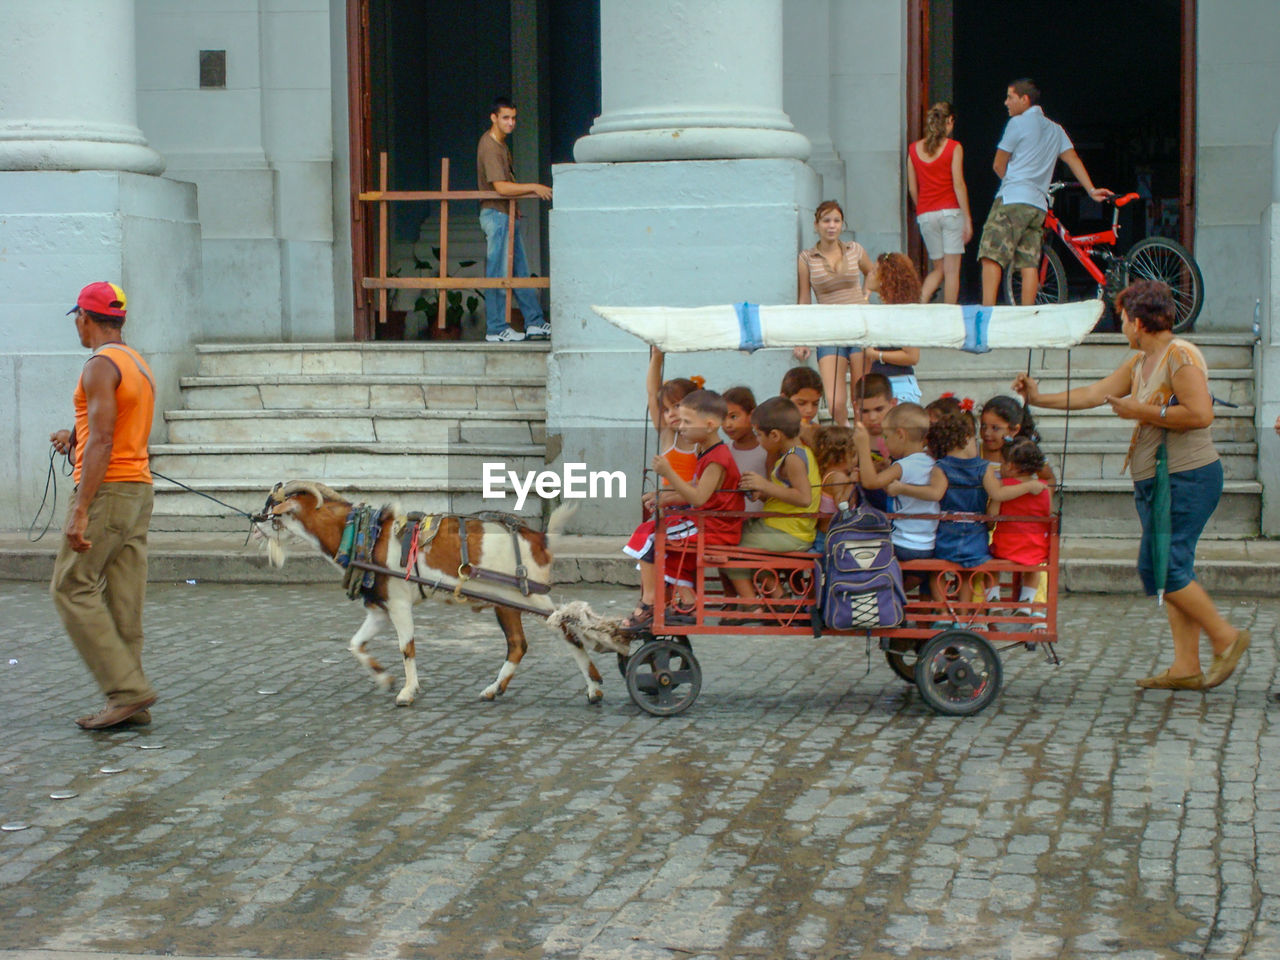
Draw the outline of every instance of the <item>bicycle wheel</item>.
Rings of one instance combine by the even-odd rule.
[[[1041,280],[1035,301],[1037,304],[1048,303],[1052,304],[1065,302],[1068,294],[1067,280],[1064,266],[1059,256],[1047,243],[1043,248],[1043,258],[1041,264]],[[1011,267],[1004,271],[1003,283],[1006,300],[1010,305],[1021,305],[1021,291],[1022,285],[1021,270]]]
[[[1204,290],[1202,274],[1192,255],[1179,243],[1163,237],[1148,237],[1135,244],[1125,258],[1126,284],[1141,279],[1161,281],[1170,287],[1177,307],[1177,317],[1172,331],[1181,333],[1191,330],[1203,304]]]

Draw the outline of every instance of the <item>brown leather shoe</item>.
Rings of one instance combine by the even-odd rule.
[[[1250,647],[1251,639],[1249,631],[1241,629],[1231,644],[1220,655],[1214,655],[1210,671],[1207,676],[1205,685],[1206,689],[1215,687],[1226,681],[1236,669],[1243,654]]]
[[[1205,677],[1203,673],[1182,677],[1171,677],[1168,670],[1160,674],[1137,680],[1136,685],[1141,688],[1148,689],[1175,689],[1196,690],[1205,689]]]
[[[93,715],[77,719],[76,723],[82,728],[88,730],[97,730],[111,728],[125,723],[140,713],[145,711],[156,702],[156,696],[131,704],[108,704],[104,709]]]
[[[129,726],[146,726],[151,724],[152,718],[149,709],[143,709],[124,720],[122,725]]]

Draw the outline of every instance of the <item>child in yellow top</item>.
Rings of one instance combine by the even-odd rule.
[[[741,486],[755,498],[764,500],[764,516],[752,519],[743,527],[741,546],[776,552],[802,551],[811,549],[815,537],[817,514],[821,493],[821,483],[816,458],[811,450],[800,441],[801,417],[796,405],[784,397],[774,397],[757,406],[751,415],[755,435],[775,463],[768,478],[752,472],[742,475]],[[727,574],[738,597],[753,598],[758,596],[752,583],[749,570],[728,570]],[[775,581],[768,592],[777,598],[782,595],[781,585]]]

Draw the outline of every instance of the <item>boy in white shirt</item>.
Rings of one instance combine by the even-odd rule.
[[[929,427],[929,417],[924,408],[914,403],[901,403],[891,409],[885,417],[883,437],[894,462],[878,470],[871,451],[870,435],[860,422],[854,429],[862,485],[870,490],[888,488],[889,494],[896,494],[890,505],[893,513],[916,515],[893,519],[892,539],[895,554],[900,561],[932,558],[940,510],[939,503],[946,489],[945,475],[926,451],[926,437]],[[930,489],[911,495],[895,491],[894,482]]]
[[[1109,190],[1094,186],[1083,163],[1062,127],[1046,117],[1038,104],[1040,92],[1034,81],[1023,77],[1008,85],[1005,102],[1010,118],[999,143],[992,168],[1002,180],[984,226],[978,253],[982,266],[982,304],[989,307],[995,304],[1004,269],[1020,269],[1022,278],[1021,295],[1022,305],[1033,305],[1039,288],[1039,272],[1045,214],[1048,208],[1048,189],[1057,161],[1062,159],[1096,202],[1115,195]]]

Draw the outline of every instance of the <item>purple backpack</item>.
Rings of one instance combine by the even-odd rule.
[[[900,566],[894,554],[891,536],[893,527],[885,514],[862,502],[855,510],[843,510],[833,518],[826,533],[824,598],[821,612],[824,624],[833,631],[898,626],[904,619],[905,594]]]

